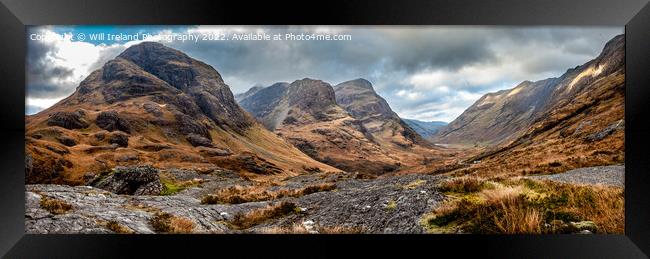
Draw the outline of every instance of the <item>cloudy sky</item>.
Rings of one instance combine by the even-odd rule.
[[[562,27],[390,26],[359,27],[317,26],[226,27],[222,26],[131,26],[127,27],[105,26],[45,26],[28,28],[26,114],[34,114],[71,94],[83,78],[128,47],[143,41],[144,36],[155,36],[146,41],[158,41],[211,65],[221,74],[234,93],[240,93],[255,85],[267,86],[280,81],[289,82],[307,77],[326,81],[333,85],[356,78],[364,78],[373,83],[375,89],[401,117],[429,121],[451,121],[485,93],[511,88],[525,80],[533,81],[559,76],[567,70],[596,57],[608,40],[623,32],[623,27]],[[294,40],[284,38],[287,33],[350,36],[344,40]],[[249,34],[283,35],[277,40],[233,40],[233,36]],[[207,35],[217,35],[219,40],[191,40],[188,35],[202,38]],[[108,35],[130,35],[127,39],[108,38]],[[104,33],[104,39],[90,38]]]

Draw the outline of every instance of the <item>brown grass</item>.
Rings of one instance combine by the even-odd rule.
[[[72,205],[69,204],[61,200],[50,198],[43,196],[41,199],[40,203],[40,207],[44,209],[53,214],[63,214],[67,212],[72,209]]]
[[[186,218],[175,216],[168,213],[157,213],[150,219],[150,223],[156,232],[177,234],[190,233],[194,230],[194,222]]]
[[[468,177],[463,177],[453,178],[448,180],[442,181],[438,187],[439,190],[443,192],[452,192],[461,193],[474,192],[478,191],[482,188],[484,180],[474,177],[466,176]]]
[[[246,187],[237,185],[217,191],[215,194],[209,195],[204,197],[201,202],[204,204],[235,204],[259,201],[273,200],[285,197],[298,197],[318,192],[335,190],[336,185],[331,183],[322,183],[320,184],[311,185],[297,189],[282,189],[274,191],[268,191],[264,186],[246,186]]]
[[[231,222],[230,221],[231,225],[238,229],[246,229],[263,222],[267,220],[283,216],[292,213],[296,211],[297,207],[294,203],[284,201],[284,202],[273,204],[263,208],[257,209],[252,210],[246,213],[242,213],[236,214]]]
[[[129,228],[115,221],[112,220],[106,223],[106,228],[116,233],[123,234],[130,234],[134,232]]]
[[[506,179],[499,183],[495,183],[493,188],[464,193],[449,200],[433,211],[431,215],[425,217],[425,223],[432,232],[437,232],[458,229],[472,233],[504,233],[508,234],[523,233],[574,233],[578,231],[570,222],[591,221],[596,224],[598,233],[624,233],[624,207],[623,190],[619,188],[599,186],[583,186],[525,179]]]
[[[507,234],[528,233],[540,233],[543,220],[542,216],[538,209],[534,208],[530,208],[523,204],[520,194],[514,195],[516,194],[510,190],[499,196],[495,196],[493,199],[486,201],[489,205],[501,210],[500,215],[494,215],[493,221],[499,232]]]

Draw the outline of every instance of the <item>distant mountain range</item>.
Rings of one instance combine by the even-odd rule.
[[[439,129],[449,124],[441,121],[423,121],[412,119],[401,119],[406,123],[420,135],[425,138],[431,137],[437,133]]]

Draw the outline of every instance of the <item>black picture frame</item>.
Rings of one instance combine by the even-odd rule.
[[[405,258],[422,254],[428,258],[445,255],[511,258],[646,258],[650,251],[650,199],[646,192],[650,187],[650,166],[644,149],[650,147],[648,101],[650,90],[650,8],[646,0],[579,0],[565,1],[503,0],[357,1],[290,2],[216,1],[148,1],[28,0],[1,0],[0,11],[0,113],[1,164],[0,183],[0,254],[7,258],[69,258],[174,257],[205,253],[213,258],[231,254],[239,257],[298,257],[397,256]],[[24,128],[25,54],[26,48],[25,25],[68,25],[72,24],[113,24],[117,25],[140,24],[226,24],[259,25],[265,24],[344,25],[571,25],[592,26],[607,25],[626,26],[626,91],[625,106],[626,128],[625,235],[307,235],[38,235],[24,234]]]

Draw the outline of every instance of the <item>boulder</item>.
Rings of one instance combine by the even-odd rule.
[[[107,112],[102,112],[97,116],[96,121],[97,126],[101,128],[111,132],[117,130],[119,130],[127,133],[131,133],[131,126],[129,122],[125,119],[121,117],[117,112],[113,111],[109,111]]]
[[[89,125],[84,119],[82,114],[79,112],[55,112],[48,117],[47,124],[49,126],[57,126],[62,127],[68,129],[78,129],[87,128]]]
[[[198,146],[211,147],[213,146],[211,140],[200,135],[192,133],[191,133],[186,136],[187,141],[191,144],[196,147]]]
[[[175,114],[176,122],[178,129],[181,133],[185,135],[194,134],[198,135],[207,139],[211,138],[208,130],[206,126],[201,123],[196,121],[196,119],[181,113]]]
[[[69,137],[63,136],[60,137],[56,139],[62,144],[69,147],[74,146],[78,143],[73,139]]]
[[[599,141],[605,138],[615,132],[615,131],[624,127],[624,122],[621,120],[611,125],[598,132],[588,135],[585,139],[590,142],[594,142]]]
[[[145,111],[157,117],[159,117],[163,115],[163,113],[160,107],[157,103],[150,102],[143,104],[143,109],[144,107]]]
[[[99,141],[104,140],[105,136],[106,138],[106,134],[107,133],[99,131],[101,132],[98,132],[93,135],[95,139]]]
[[[116,144],[121,147],[127,147],[128,145],[128,140],[129,136],[126,134],[118,131],[116,132],[111,133],[108,139],[109,143],[114,144]]]
[[[98,181],[93,181],[95,187],[109,191],[117,194],[140,195],[157,195],[162,191],[163,187],[160,181],[159,174],[159,170],[150,166],[146,165],[145,166],[125,167],[115,167],[109,175]]]
[[[582,221],[578,222],[570,222],[571,227],[575,229],[577,233],[578,232],[587,231],[591,232],[595,232],[598,230],[598,226],[592,221]]]
[[[199,151],[201,153],[207,156],[227,156],[232,155],[232,152],[228,149],[211,148],[202,146],[201,146],[197,148]]]

